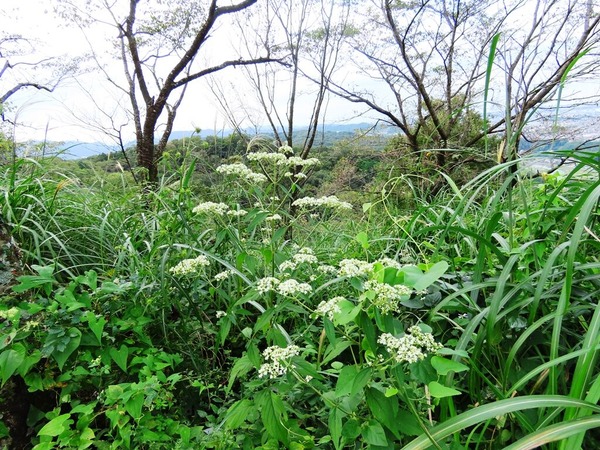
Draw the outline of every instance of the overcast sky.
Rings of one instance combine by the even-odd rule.
[[[19,124],[16,130],[17,140],[42,139],[65,141],[75,140],[111,142],[110,138],[95,128],[100,123],[107,124],[107,116],[112,115],[116,118],[122,111],[118,105],[119,99],[126,108],[128,99],[120,98],[96,69],[92,73],[66,80],[52,93],[30,89],[23,90],[10,99],[11,117],[16,117]],[[73,55],[79,55],[89,51],[89,45],[80,30],[76,26],[68,27],[61,25],[51,8],[54,3],[46,0],[1,0],[0,11],[4,17],[12,17],[9,21],[4,20],[3,30],[9,33],[18,33],[35,42],[38,56],[52,56],[64,60]],[[211,129],[219,130],[231,127],[220,110],[205,80],[198,80],[190,85],[177,115],[174,130]],[[356,114],[360,111],[357,107],[337,99],[331,99],[328,104],[326,121],[331,122],[368,120],[368,118],[357,118]],[[88,38],[96,48],[108,48],[110,38],[103,30],[87,30]],[[228,69],[218,74],[225,87],[232,83],[239,85],[243,78],[240,69]],[[249,114],[259,109],[242,90],[228,100],[232,105],[243,104],[248,106]],[[308,123],[310,115],[310,103],[303,104],[301,99],[298,110],[303,120],[299,119],[298,123]],[[13,80],[9,75],[0,79],[0,90],[5,91]],[[134,139],[131,125],[125,134],[126,139]],[[115,62],[115,71],[120,70],[119,62]],[[310,91],[311,87],[305,84],[304,90]]]
[[[129,106],[126,98],[119,97],[98,70],[94,69],[89,73],[74,79],[67,79],[52,94],[32,89],[25,90],[10,99],[12,110],[9,115],[17,118],[16,138],[20,141],[31,139],[44,139],[66,141],[76,140],[112,143],[105,133],[99,131],[99,126],[109,126],[109,118],[113,118],[116,124],[123,124],[123,110]],[[0,0],[0,13],[2,30],[8,33],[18,33],[34,41],[38,57],[49,56],[57,57],[61,61],[66,61],[70,56],[82,54],[89,51],[89,45],[78,27],[61,25],[51,8],[58,0]],[[211,129],[222,130],[231,126],[222,115],[205,79],[199,80],[190,85],[183,103],[178,112],[174,130]],[[326,122],[357,121],[374,121],[376,115],[372,113],[362,117],[356,116],[361,110],[355,105],[332,97],[327,106]],[[252,101],[247,89],[241,88],[235,95],[226,97],[233,107],[246,106],[250,116],[260,108]],[[99,29],[86,30],[87,37],[95,49],[108,49],[113,36]],[[238,86],[243,85],[243,77],[240,69],[229,69],[219,73],[219,78],[225,86],[232,83]],[[586,83],[575,86],[569,85],[567,89],[574,89],[582,96],[598,95],[599,83]],[[297,123],[307,123],[310,116],[310,103],[299,104],[299,118]],[[4,75],[0,81],[0,91],[5,92],[15,80]],[[355,72],[348,72],[347,78],[358,81],[363,86],[370,86],[366,76],[359,80]],[[123,136],[127,140],[133,140],[133,128],[130,124]],[[121,73],[119,62],[113,62],[114,73]],[[301,90],[310,91],[310,85],[305,84]],[[228,39],[227,30],[221,29],[221,33]],[[44,74],[41,70],[35,76],[43,78]],[[23,52],[28,53],[30,49],[25,48]],[[247,113],[238,108],[242,115]],[[386,91],[383,97],[391,95]],[[502,102],[502,92],[498,93]],[[24,58],[32,57],[26,54]]]

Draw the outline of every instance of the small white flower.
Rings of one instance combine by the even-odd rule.
[[[311,158],[305,159],[295,156],[287,158],[284,162],[284,160],[276,162],[279,165],[285,165],[291,167],[297,166],[308,167],[320,165],[320,161],[316,158]]]
[[[403,285],[395,285],[393,286],[386,283],[381,283],[375,280],[370,280],[365,282],[364,286],[367,291],[371,291],[375,293],[375,296],[371,303],[380,309],[381,313],[385,315],[393,311],[399,311],[399,301],[404,297],[408,296],[412,293],[411,289]]]
[[[215,317],[218,319],[222,317],[228,316],[226,315],[228,314],[224,311],[220,310],[215,312]]]
[[[318,262],[318,259],[314,254],[313,250],[307,247],[299,249],[297,253],[292,258],[295,263],[300,264],[305,263],[312,264]]]
[[[180,276],[196,273],[200,270],[211,264],[205,255],[199,255],[198,257],[191,259],[185,259],[181,261],[175,266],[169,269],[169,270],[173,275]]]
[[[277,214],[272,214],[274,215],[268,216],[265,219],[265,221],[269,222],[272,221],[281,221],[282,219],[281,215]]]
[[[214,281],[220,282],[230,277],[233,273],[231,270],[226,270],[219,273],[214,276]]]
[[[300,293],[303,294],[308,294],[312,291],[312,287],[307,283],[301,283],[296,280],[292,279],[288,279],[288,280],[281,282],[276,290],[282,295],[289,296],[293,296]]]
[[[207,214],[212,214],[222,216],[230,210],[229,206],[223,203],[203,202],[196,206],[192,211],[193,213],[200,214],[202,213]]]
[[[327,301],[320,302],[315,312],[319,315],[327,317],[329,320],[333,320],[334,314],[341,312],[340,308],[339,303],[346,298],[339,296],[331,299]]]
[[[389,268],[394,268],[399,270],[403,268],[402,264],[395,260],[388,257],[384,257],[377,262],[380,262],[384,267]]]
[[[293,261],[287,260],[289,261],[285,261],[279,265],[279,270],[282,272],[290,270],[294,270],[296,267],[296,263]]]
[[[431,333],[423,333],[418,326],[412,326],[407,330],[407,334],[399,338],[395,337],[389,333],[384,333],[379,337],[378,342],[386,347],[386,349],[392,358],[397,362],[402,362],[413,363],[425,358],[427,352],[434,352],[442,348],[442,344],[436,343]]]
[[[338,271],[334,266],[328,265],[321,265],[316,269],[320,272],[324,274],[326,274],[337,275]]]
[[[264,294],[270,291],[274,291],[277,287],[281,283],[279,279],[272,277],[266,277],[261,279],[257,282],[256,289],[259,294]]]
[[[326,196],[318,198],[310,197],[306,197],[295,200],[291,205],[296,206],[303,208],[326,207],[334,209],[347,210],[352,209],[352,205],[348,202],[340,201],[337,197],[333,196]]]
[[[248,212],[246,210],[240,209],[238,210],[231,210],[227,211],[227,214],[234,217],[241,217],[245,216]]]
[[[255,183],[259,183],[266,182],[267,178],[265,175],[256,173],[242,163],[235,163],[233,164],[228,164],[217,167],[216,171],[223,174],[227,175],[231,175],[250,182]]]
[[[370,275],[373,269],[373,265],[365,261],[354,259],[344,259],[339,262],[339,268],[338,272],[339,276],[346,277],[356,277],[365,276]]]
[[[246,155],[246,158],[250,161],[262,162],[264,163],[279,164],[283,161],[286,161],[287,159],[285,155],[281,153],[269,152],[251,152]]]
[[[287,145],[282,145],[284,146],[279,147],[278,152],[285,155],[293,155],[294,153],[294,152],[293,148]]]
[[[267,377],[272,379],[285,374],[289,365],[289,359],[299,354],[300,348],[294,344],[287,347],[271,346],[264,350],[262,354],[266,361],[271,361],[260,366],[258,373],[260,378],[264,378]]]

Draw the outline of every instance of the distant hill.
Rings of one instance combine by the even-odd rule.
[[[70,141],[61,143],[52,143],[48,146],[53,149],[47,153],[56,155],[65,160],[82,159],[92,156],[120,151],[118,146],[112,146],[98,142],[91,142]],[[351,137],[357,130],[361,130],[365,131],[373,127],[373,124],[365,123],[356,123],[354,124],[327,124],[322,129],[326,136],[323,140],[325,145],[329,145],[333,142]],[[233,129],[223,129],[221,130],[201,130],[198,132],[192,130],[182,131],[172,131],[169,141],[178,140],[195,136],[199,136],[205,139],[212,136],[225,137],[233,133]],[[271,130],[265,127],[258,132],[269,136]],[[256,129],[246,129],[245,132],[249,135],[255,135]],[[308,127],[300,127],[296,130],[299,134]],[[379,133],[388,134],[387,129],[378,129]],[[127,148],[135,145],[134,141],[126,144]],[[395,128],[394,134],[398,131]],[[321,139],[317,139],[318,144]]]

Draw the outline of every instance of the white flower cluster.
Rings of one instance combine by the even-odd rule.
[[[233,275],[233,272],[230,270],[226,270],[219,273],[214,276],[214,281],[221,282],[219,281],[223,281]]]
[[[191,259],[185,259],[181,261],[175,266],[168,270],[174,275],[181,276],[190,274],[194,273],[210,264],[209,260],[203,255],[199,255],[198,257]]]
[[[279,279],[272,277],[266,277],[261,279],[257,282],[256,289],[258,293],[262,295],[270,291],[275,291],[279,284],[281,283]]]
[[[339,296],[331,299],[327,301],[323,301],[319,303],[315,312],[320,315],[328,317],[329,320],[333,320],[334,314],[341,312],[340,308],[339,303],[346,298]]]
[[[278,285],[277,290],[281,295],[288,296],[293,296],[297,294],[308,294],[312,292],[312,287],[307,283],[301,283],[296,280],[292,279],[287,280],[282,282]]]
[[[314,255],[314,251],[310,248],[304,247],[298,249],[296,254],[291,259],[280,264],[279,268],[282,272],[288,270],[294,270],[299,265],[304,263],[309,264],[318,263],[318,258]]]
[[[271,361],[261,365],[258,372],[259,378],[268,378],[273,379],[279,376],[284,375],[287,371],[288,360],[294,356],[298,355],[300,351],[299,347],[295,345],[291,345],[284,348],[277,346],[271,346],[264,350],[262,354],[266,361]]]
[[[191,211],[196,214],[210,214],[222,216],[226,214],[230,210],[229,206],[223,203],[215,203],[210,201],[208,202],[204,202],[199,204]]]
[[[265,219],[266,222],[280,221],[282,220],[282,216],[279,214],[275,213],[275,214],[268,216]]]
[[[384,333],[379,337],[378,342],[386,347],[386,349],[392,358],[397,362],[402,362],[413,363],[418,361],[424,359],[428,352],[434,352],[444,347],[435,341],[431,333],[423,333],[418,326],[413,326],[408,329],[408,333],[398,339],[389,333]]]
[[[370,280],[364,283],[365,290],[375,292],[375,297],[372,302],[372,304],[380,309],[381,313],[385,315],[392,311],[398,311],[399,307],[398,303],[402,298],[404,296],[408,296],[413,292],[410,288],[403,285],[395,285],[393,286],[386,283],[381,283],[375,280]]]
[[[373,269],[373,265],[365,261],[360,260],[356,259],[342,259],[339,263],[338,275],[344,277],[355,277],[366,276],[372,273]]]
[[[247,154],[246,157],[249,161],[253,161],[270,163],[279,165],[284,164],[287,159],[285,155],[281,153],[267,152],[253,152]]]
[[[320,272],[324,274],[337,275],[338,273],[338,269],[333,266],[324,264],[326,265],[321,265],[316,269]]]
[[[253,172],[252,170],[245,165],[241,163],[235,163],[233,164],[228,164],[217,167],[216,171],[223,174],[229,175],[233,175],[241,178],[253,183],[262,183],[267,181],[267,177],[265,175]]]
[[[385,267],[388,268],[394,268],[399,270],[403,268],[402,264],[397,261],[393,259],[388,257],[385,257],[377,261],[380,263]]]
[[[242,217],[246,215],[247,215],[248,212],[245,210],[241,209],[235,210],[231,210],[227,211],[227,215],[235,217]]]
[[[294,152],[293,148],[287,145],[282,145],[278,150],[280,153],[288,155],[293,155],[294,153]]]
[[[320,161],[316,158],[309,158],[305,159],[295,156],[287,158],[285,162],[278,162],[278,165],[286,165],[291,167],[298,166],[305,167],[303,168],[310,167],[320,165]]]
[[[196,206],[192,211],[193,213],[198,214],[216,215],[221,216],[228,215],[234,217],[240,217],[245,216],[248,212],[242,209],[238,209],[234,210],[224,203],[204,202]]]
[[[225,311],[219,310],[215,312],[215,318],[218,319],[222,317],[226,317],[227,315],[227,313]]]
[[[332,195],[333,196],[326,196],[318,198],[310,197],[306,197],[295,200],[292,205],[304,208],[319,207],[326,207],[343,210],[348,210],[352,209],[352,205],[350,203],[339,200],[337,197]]]

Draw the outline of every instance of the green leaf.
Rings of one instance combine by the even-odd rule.
[[[91,311],[86,314],[86,318],[88,322],[89,327],[94,334],[98,341],[98,343],[101,343],[102,334],[106,321],[103,316],[98,317]]]
[[[387,446],[388,442],[383,428],[380,423],[372,419],[368,421],[368,426],[363,430],[362,435],[365,441],[369,444],[375,446]]]
[[[252,401],[246,399],[242,399],[234,403],[228,410],[225,417],[225,427],[228,429],[233,430],[241,426],[246,419],[248,415],[252,410],[254,405]]]
[[[540,447],[545,444],[553,442],[561,441],[571,436],[581,433],[585,433],[587,430],[600,427],[600,416],[599,414],[588,417],[574,420],[566,422],[562,422],[533,432],[511,445],[505,448],[505,450],[527,450]]]
[[[345,395],[349,395],[353,396],[359,393],[366,385],[370,381],[371,375],[371,368],[365,368],[359,371],[359,367],[354,365],[342,367],[336,386],[335,395],[338,398]]]
[[[285,406],[279,397],[273,392],[265,390],[256,396],[256,401],[259,407],[262,421],[267,433],[282,443],[287,444],[288,442],[288,434],[287,429],[284,424],[287,420],[285,412]]]
[[[334,407],[330,411],[328,421],[329,431],[336,450],[341,448],[342,424],[342,417],[343,413],[339,409]]]
[[[596,412],[600,412],[600,407],[591,403],[563,396],[553,395],[531,395],[502,400],[487,404],[471,409],[466,412],[453,417],[430,429],[427,434],[422,434],[404,447],[403,450],[424,450],[430,448],[432,444],[432,439],[438,442],[442,442],[447,437],[453,434],[476,424],[485,422],[490,419],[517,411],[530,409],[563,408],[569,407],[590,409]]]
[[[113,360],[123,371],[127,373],[128,359],[129,351],[128,347],[122,344],[119,350],[112,348],[109,349],[109,355]]]
[[[65,429],[65,422],[70,418],[70,414],[64,414],[58,416],[54,418],[40,429],[37,436],[49,436],[54,437],[60,435]]]
[[[442,398],[459,395],[461,394],[461,392],[452,388],[447,387],[435,381],[431,381],[428,385],[431,396],[435,398]]]
[[[275,312],[275,308],[269,308],[261,314],[255,324],[254,329],[256,331],[264,330],[265,329],[270,326],[271,320]]]
[[[420,291],[425,289],[438,280],[441,276],[445,274],[449,266],[448,263],[444,261],[440,261],[432,266],[424,275],[420,277],[413,287],[415,290]]]
[[[344,325],[354,320],[361,310],[360,306],[353,303],[347,300],[343,300],[338,303],[338,307],[340,308],[340,312],[334,315],[334,323],[338,325]]]
[[[452,360],[447,359],[439,356],[433,356],[431,359],[431,363],[434,368],[438,374],[443,376],[447,374],[452,371],[457,373],[467,371],[469,370],[469,367],[459,362]]]
[[[6,350],[0,354],[0,373],[2,380],[2,386],[6,383],[24,361],[25,359],[26,350],[23,345],[19,344],[20,345],[15,345],[12,349]]]
[[[251,340],[248,344],[246,353],[249,360],[253,365],[255,368],[259,368],[261,364],[261,358],[259,350],[256,344],[252,341]]]
[[[73,352],[79,347],[81,340],[82,334],[77,328],[73,327],[68,329],[66,333],[67,341],[63,348],[59,348],[55,347],[51,354],[57,363],[60,370],[61,370],[68,359]]]
[[[50,295],[53,283],[56,281],[53,276],[54,266],[44,266],[32,265],[32,267],[39,275],[28,275],[17,277],[17,279],[20,283],[19,285],[13,286],[12,290],[17,293],[21,293],[33,288],[42,286],[46,295]]]
[[[141,391],[136,391],[125,403],[125,408],[128,413],[137,421],[141,420],[142,414],[142,409],[144,402],[144,393]]]
[[[397,388],[387,388],[384,394],[387,397],[391,397],[395,396],[399,392]]]
[[[355,238],[357,242],[361,244],[362,248],[366,251],[370,246],[368,239],[368,236],[366,232],[359,232],[356,236]]]
[[[399,423],[396,417],[397,417],[399,407],[397,397],[390,398],[376,388],[370,388],[366,390],[366,398],[367,404],[375,419],[380,423],[386,426],[398,438],[402,438],[398,431],[398,427]]]
[[[323,360],[321,364],[324,365],[335,358],[339,355],[345,350],[352,345],[352,342],[348,340],[337,340],[335,345],[329,345],[326,349],[324,355]]]
[[[228,382],[227,391],[229,392],[233,386],[234,383],[237,378],[246,374],[255,368],[254,364],[250,360],[247,354],[246,354],[236,360],[231,370],[230,375]]]

